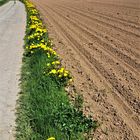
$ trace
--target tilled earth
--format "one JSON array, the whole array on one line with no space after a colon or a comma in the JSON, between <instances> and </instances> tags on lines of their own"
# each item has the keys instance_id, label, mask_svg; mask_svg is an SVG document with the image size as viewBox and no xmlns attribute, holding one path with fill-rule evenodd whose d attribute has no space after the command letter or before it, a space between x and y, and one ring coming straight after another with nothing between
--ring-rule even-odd
<instances>
[{"instance_id":1,"label":"tilled earth","mask_svg":"<svg viewBox=\"0 0 140 140\"><path fill-rule=\"evenodd\" d=\"M140 140L140 65L140 0L32 0L40 11L43 18L47 25L49 36L53 39L57 53L60 54L61 59L64 66L71 71L74 78L76 89L83 94L84 100L84 111L87 115L92 114L94 119L98 120L101 126L97 130L92 136L97 140Z\"/></svg>"}]
</instances>

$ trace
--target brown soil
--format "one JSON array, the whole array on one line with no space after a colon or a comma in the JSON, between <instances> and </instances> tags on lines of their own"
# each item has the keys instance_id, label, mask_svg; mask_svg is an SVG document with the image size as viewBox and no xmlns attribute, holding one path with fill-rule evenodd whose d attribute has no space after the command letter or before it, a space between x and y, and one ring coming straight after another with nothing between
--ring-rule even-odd
<instances>
[{"instance_id":1,"label":"brown soil","mask_svg":"<svg viewBox=\"0 0 140 140\"><path fill-rule=\"evenodd\" d=\"M54 41L56 51L62 59L62 63L68 69L69 69L74 77L74 82L76 89L82 93L84 97L84 112L87 114L92 114L94 119L97 119L101 125L93 135L94 138L98 140L136 140L140 139L140 62L140 0L65 0L32 0L37 6L47 24L49 35Z\"/></svg>"}]
</instances>

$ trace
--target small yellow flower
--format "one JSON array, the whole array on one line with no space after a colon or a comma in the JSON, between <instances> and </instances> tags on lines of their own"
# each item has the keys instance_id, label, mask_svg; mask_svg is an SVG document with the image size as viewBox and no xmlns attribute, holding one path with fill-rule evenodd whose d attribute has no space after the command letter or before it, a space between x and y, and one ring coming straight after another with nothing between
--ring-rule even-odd
<instances>
[{"instance_id":1,"label":"small yellow flower","mask_svg":"<svg viewBox=\"0 0 140 140\"><path fill-rule=\"evenodd\" d=\"M48 53L47 52L48 58L50 58L50 54Z\"/></svg>"},{"instance_id":2,"label":"small yellow flower","mask_svg":"<svg viewBox=\"0 0 140 140\"><path fill-rule=\"evenodd\" d=\"M62 75L57 76L60 78L62 78Z\"/></svg>"},{"instance_id":3,"label":"small yellow flower","mask_svg":"<svg viewBox=\"0 0 140 140\"><path fill-rule=\"evenodd\" d=\"M54 50L53 55L56 55L56 52Z\"/></svg>"},{"instance_id":4,"label":"small yellow flower","mask_svg":"<svg viewBox=\"0 0 140 140\"><path fill-rule=\"evenodd\" d=\"M69 74L68 73L70 72L66 70L65 69L65 73Z\"/></svg>"},{"instance_id":5,"label":"small yellow flower","mask_svg":"<svg viewBox=\"0 0 140 140\"><path fill-rule=\"evenodd\" d=\"M49 63L47 63L48 68L51 64Z\"/></svg>"},{"instance_id":6,"label":"small yellow flower","mask_svg":"<svg viewBox=\"0 0 140 140\"><path fill-rule=\"evenodd\" d=\"M55 62L52 62L52 65L55 65Z\"/></svg>"},{"instance_id":7,"label":"small yellow flower","mask_svg":"<svg viewBox=\"0 0 140 140\"><path fill-rule=\"evenodd\" d=\"M58 61L54 62L59 65L61 63Z\"/></svg>"},{"instance_id":8,"label":"small yellow flower","mask_svg":"<svg viewBox=\"0 0 140 140\"><path fill-rule=\"evenodd\" d=\"M52 65L59 65L61 63L59 61L56 61L52 62Z\"/></svg>"},{"instance_id":9,"label":"small yellow flower","mask_svg":"<svg viewBox=\"0 0 140 140\"><path fill-rule=\"evenodd\" d=\"M53 69L48 73L51 74L56 74L58 72L54 69Z\"/></svg>"},{"instance_id":10,"label":"small yellow flower","mask_svg":"<svg viewBox=\"0 0 140 140\"><path fill-rule=\"evenodd\" d=\"M64 77L67 77L69 75L66 73L64 73Z\"/></svg>"},{"instance_id":11,"label":"small yellow flower","mask_svg":"<svg viewBox=\"0 0 140 140\"><path fill-rule=\"evenodd\" d=\"M53 137L51 137L46 140L55 140L55 138Z\"/></svg>"},{"instance_id":12,"label":"small yellow flower","mask_svg":"<svg viewBox=\"0 0 140 140\"><path fill-rule=\"evenodd\" d=\"M73 83L73 79L69 79L70 84L72 81Z\"/></svg>"},{"instance_id":13,"label":"small yellow flower","mask_svg":"<svg viewBox=\"0 0 140 140\"><path fill-rule=\"evenodd\" d=\"M64 71L64 68L62 68L58 71L61 73L65 72Z\"/></svg>"}]
</instances>

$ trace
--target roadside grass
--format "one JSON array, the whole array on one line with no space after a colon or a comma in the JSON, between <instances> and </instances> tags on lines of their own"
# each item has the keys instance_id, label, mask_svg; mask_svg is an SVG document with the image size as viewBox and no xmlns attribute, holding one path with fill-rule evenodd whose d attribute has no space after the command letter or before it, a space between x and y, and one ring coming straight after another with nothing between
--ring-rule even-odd
<instances>
[{"instance_id":1,"label":"roadside grass","mask_svg":"<svg viewBox=\"0 0 140 140\"><path fill-rule=\"evenodd\" d=\"M10 0L0 0L0 6L1 6Z\"/></svg>"},{"instance_id":2,"label":"roadside grass","mask_svg":"<svg viewBox=\"0 0 140 140\"><path fill-rule=\"evenodd\" d=\"M17 128L16 140L46 140L51 137L53 137L57 140L82 140L86 139L82 134L88 133L92 130L95 130L97 126L97 122L92 120L90 117L87 117L83 114L82 109L79 109L80 104L82 104L81 99L79 99L79 104L73 104L71 103L67 94L64 89L67 84L71 79L70 74L63 68L61 68L61 64L58 65L54 62L59 62L58 55L52 49L52 44L48 37L48 34L45 29L43 25L38 12L32 4L26 0L22 0L26 7L27 13L27 24L25 40L25 47L24 45L25 50L23 58L23 63L21 75L21 88L20 97L18 101L17 116ZM36 33L39 33L37 37L39 39L36 39ZM38 45L41 43L41 46ZM39 46L38 48L35 46Z\"/></svg>"}]
</instances>

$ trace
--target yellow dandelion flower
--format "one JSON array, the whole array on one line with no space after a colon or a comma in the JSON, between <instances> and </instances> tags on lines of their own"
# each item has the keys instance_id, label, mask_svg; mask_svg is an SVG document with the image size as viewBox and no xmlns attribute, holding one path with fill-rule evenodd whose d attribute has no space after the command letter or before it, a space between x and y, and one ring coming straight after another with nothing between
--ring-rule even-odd
<instances>
[{"instance_id":1,"label":"yellow dandelion flower","mask_svg":"<svg viewBox=\"0 0 140 140\"><path fill-rule=\"evenodd\" d=\"M55 63L59 65L61 63L59 61L55 61Z\"/></svg>"},{"instance_id":2,"label":"yellow dandelion flower","mask_svg":"<svg viewBox=\"0 0 140 140\"><path fill-rule=\"evenodd\" d=\"M65 72L64 71L64 68L62 68L58 71L61 73Z\"/></svg>"},{"instance_id":3,"label":"yellow dandelion flower","mask_svg":"<svg viewBox=\"0 0 140 140\"><path fill-rule=\"evenodd\" d=\"M56 74L58 72L54 69L53 69L48 73L51 74Z\"/></svg>"},{"instance_id":4,"label":"yellow dandelion flower","mask_svg":"<svg viewBox=\"0 0 140 140\"><path fill-rule=\"evenodd\" d=\"M49 63L47 63L48 68L51 64Z\"/></svg>"},{"instance_id":5,"label":"yellow dandelion flower","mask_svg":"<svg viewBox=\"0 0 140 140\"><path fill-rule=\"evenodd\" d=\"M54 50L53 54L56 55L56 52Z\"/></svg>"},{"instance_id":6,"label":"yellow dandelion flower","mask_svg":"<svg viewBox=\"0 0 140 140\"><path fill-rule=\"evenodd\" d=\"M52 65L59 65L61 63L59 61L56 61L52 62Z\"/></svg>"},{"instance_id":7,"label":"yellow dandelion flower","mask_svg":"<svg viewBox=\"0 0 140 140\"><path fill-rule=\"evenodd\" d=\"M55 140L55 138L53 137L51 137L46 140Z\"/></svg>"},{"instance_id":8,"label":"yellow dandelion flower","mask_svg":"<svg viewBox=\"0 0 140 140\"><path fill-rule=\"evenodd\" d=\"M64 73L64 77L67 77L69 75L66 73Z\"/></svg>"},{"instance_id":9,"label":"yellow dandelion flower","mask_svg":"<svg viewBox=\"0 0 140 140\"><path fill-rule=\"evenodd\" d=\"M73 79L69 79L69 82L73 82Z\"/></svg>"},{"instance_id":10,"label":"yellow dandelion flower","mask_svg":"<svg viewBox=\"0 0 140 140\"><path fill-rule=\"evenodd\" d=\"M55 61L51 63L53 64L51 65L55 65Z\"/></svg>"},{"instance_id":11,"label":"yellow dandelion flower","mask_svg":"<svg viewBox=\"0 0 140 140\"><path fill-rule=\"evenodd\" d=\"M58 75L59 78L62 78L62 75Z\"/></svg>"},{"instance_id":12,"label":"yellow dandelion flower","mask_svg":"<svg viewBox=\"0 0 140 140\"><path fill-rule=\"evenodd\" d=\"M48 58L50 58L50 54L48 53L47 52Z\"/></svg>"},{"instance_id":13,"label":"yellow dandelion flower","mask_svg":"<svg viewBox=\"0 0 140 140\"><path fill-rule=\"evenodd\" d=\"M70 72L66 70L65 69L65 73L69 74L68 73Z\"/></svg>"}]
</instances>

